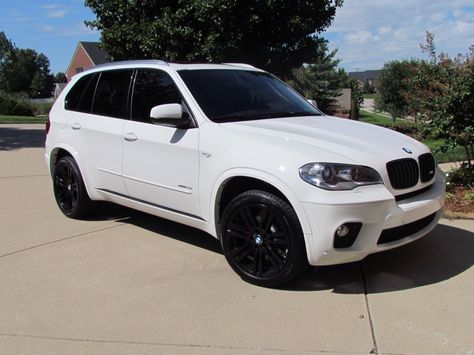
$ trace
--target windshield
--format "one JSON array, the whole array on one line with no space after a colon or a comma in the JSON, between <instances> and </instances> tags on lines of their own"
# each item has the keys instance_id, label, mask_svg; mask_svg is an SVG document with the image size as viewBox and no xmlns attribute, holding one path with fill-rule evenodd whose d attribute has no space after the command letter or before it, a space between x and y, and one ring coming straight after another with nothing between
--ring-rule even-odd
<instances>
[{"instance_id":1,"label":"windshield","mask_svg":"<svg viewBox=\"0 0 474 355\"><path fill-rule=\"evenodd\" d=\"M208 118L215 122L228 122L285 117L322 115L319 111L291 88L269 73L243 70L208 69L204 70L180 70L179 74Z\"/></svg>"}]
</instances>

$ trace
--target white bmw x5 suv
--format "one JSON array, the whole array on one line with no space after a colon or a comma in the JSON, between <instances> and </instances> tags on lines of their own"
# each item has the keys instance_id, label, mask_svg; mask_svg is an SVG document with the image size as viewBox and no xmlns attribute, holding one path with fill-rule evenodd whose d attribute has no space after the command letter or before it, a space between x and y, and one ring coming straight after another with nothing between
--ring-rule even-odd
<instances>
[{"instance_id":1,"label":"white bmw x5 suv","mask_svg":"<svg viewBox=\"0 0 474 355\"><path fill-rule=\"evenodd\" d=\"M246 281L260 285L274 287L295 279L308 265L326 265L358 261L370 254L406 244L428 233L437 224L444 201L445 182L428 148L419 142L399 133L372 125L324 115L291 88L271 74L245 64L174 64L161 61L132 61L107 64L76 75L59 97L50 112L45 157L52 177L55 198L61 211L68 217L81 218L93 210L94 201L106 200L201 229L219 239L226 258L233 269Z\"/></svg>"}]
</instances>

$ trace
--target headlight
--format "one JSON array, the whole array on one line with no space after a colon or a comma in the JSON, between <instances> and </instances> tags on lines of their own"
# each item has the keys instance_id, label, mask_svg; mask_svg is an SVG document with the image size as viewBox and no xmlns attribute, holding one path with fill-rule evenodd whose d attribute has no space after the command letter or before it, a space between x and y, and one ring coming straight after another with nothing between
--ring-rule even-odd
<instances>
[{"instance_id":1,"label":"headlight","mask_svg":"<svg viewBox=\"0 0 474 355\"><path fill-rule=\"evenodd\" d=\"M311 163L305 165L299 169L300 177L305 181L315 186L328 190L350 190L359 186L377 184L383 184L382 180L379 174L373 169L369 167L363 166L341 164L329 163Z\"/></svg>"}]
</instances>

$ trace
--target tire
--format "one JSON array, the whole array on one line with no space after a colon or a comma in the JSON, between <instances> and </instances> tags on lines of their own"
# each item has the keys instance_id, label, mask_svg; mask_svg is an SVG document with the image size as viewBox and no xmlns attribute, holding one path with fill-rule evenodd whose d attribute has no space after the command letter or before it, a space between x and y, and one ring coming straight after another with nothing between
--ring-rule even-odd
<instances>
[{"instance_id":1,"label":"tire","mask_svg":"<svg viewBox=\"0 0 474 355\"><path fill-rule=\"evenodd\" d=\"M79 169L74 159L69 156L60 158L55 166L53 174L53 189L56 201L59 208L63 214L70 218L79 219L84 217L90 214L93 208L93 204L88 195Z\"/></svg>"},{"instance_id":2,"label":"tire","mask_svg":"<svg viewBox=\"0 0 474 355\"><path fill-rule=\"evenodd\" d=\"M226 207L219 227L221 244L226 259L235 272L240 275L242 279L253 284L266 287L277 287L287 283L300 275L306 268L308 264L303 235L299 221L293 208L285 201L268 192L257 190L250 190L235 197Z\"/></svg>"}]
</instances>

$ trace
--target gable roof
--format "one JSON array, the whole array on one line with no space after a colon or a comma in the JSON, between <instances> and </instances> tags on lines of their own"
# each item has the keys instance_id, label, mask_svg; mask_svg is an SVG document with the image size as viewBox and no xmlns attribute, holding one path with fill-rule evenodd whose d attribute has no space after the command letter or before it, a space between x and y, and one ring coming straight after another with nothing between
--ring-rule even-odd
<instances>
[{"instance_id":1,"label":"gable roof","mask_svg":"<svg viewBox=\"0 0 474 355\"><path fill-rule=\"evenodd\" d=\"M109 61L109 57L108 52L104 50L99 48L99 42L88 42L82 41L78 43L82 46L93 63L95 65L103 64L108 62Z\"/></svg>"}]
</instances>

